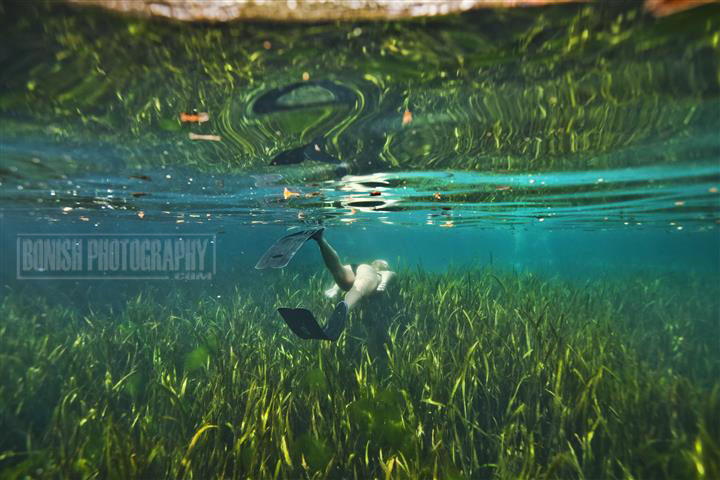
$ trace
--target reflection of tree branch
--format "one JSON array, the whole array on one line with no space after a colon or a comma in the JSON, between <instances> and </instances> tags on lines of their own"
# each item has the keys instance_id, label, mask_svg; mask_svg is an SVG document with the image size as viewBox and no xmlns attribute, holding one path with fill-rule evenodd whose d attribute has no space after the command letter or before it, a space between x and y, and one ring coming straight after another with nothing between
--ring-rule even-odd
<instances>
[{"instance_id":1,"label":"reflection of tree branch","mask_svg":"<svg viewBox=\"0 0 720 480\"><path fill-rule=\"evenodd\" d=\"M383 20L433 16L466 11L478 8L533 6L564 3L577 3L585 0L475 0L459 2L455 0L355 0L353 2L320 0L296 0L284 2L277 0L225 0L221 2L208 2L203 0L103 0L66 0L71 4L98 6L120 12L138 14L151 17L161 17L184 21L199 21L226 22L240 19L303 22L335 20Z\"/></svg>"},{"instance_id":2,"label":"reflection of tree branch","mask_svg":"<svg viewBox=\"0 0 720 480\"><path fill-rule=\"evenodd\" d=\"M153 17L161 17L184 21L196 21L226 22L240 19L303 22L330 20L383 20L433 16L466 11L479 8L514 7L523 7L567 3L580 3L587 0L476 0L459 2L455 0L357 0L351 3L340 0L333 1L323 0L297 0L285 2L274 0L226 0L222 2L208 2L204 0L175 0L171 1L145 0L66 0L70 3L79 5L98 6L115 11ZM705 4L711 3L715 0L645 0L645 9L659 16L669 15Z\"/></svg>"},{"instance_id":3,"label":"reflection of tree branch","mask_svg":"<svg viewBox=\"0 0 720 480\"><path fill-rule=\"evenodd\" d=\"M702 5L712 3L717 0L645 0L645 9L658 16L663 16L672 14Z\"/></svg>"}]
</instances>

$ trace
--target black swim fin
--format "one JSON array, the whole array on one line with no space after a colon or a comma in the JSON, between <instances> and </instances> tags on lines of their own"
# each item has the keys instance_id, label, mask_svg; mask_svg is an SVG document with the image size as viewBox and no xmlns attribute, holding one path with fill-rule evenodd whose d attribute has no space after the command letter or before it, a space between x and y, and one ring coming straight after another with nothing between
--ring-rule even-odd
<instances>
[{"instance_id":1,"label":"black swim fin","mask_svg":"<svg viewBox=\"0 0 720 480\"><path fill-rule=\"evenodd\" d=\"M299 337L303 339L322 339L329 340L329 338L318 324L313 315L309 310L301 308L290 308L280 307L278 311L290 329Z\"/></svg>"},{"instance_id":2,"label":"black swim fin","mask_svg":"<svg viewBox=\"0 0 720 480\"><path fill-rule=\"evenodd\" d=\"M308 146L304 145L299 147L282 152L277 155L271 160L270 165L274 166L283 165L287 165L296 164L300 163L305 160L305 151Z\"/></svg>"},{"instance_id":3,"label":"black swim fin","mask_svg":"<svg viewBox=\"0 0 720 480\"><path fill-rule=\"evenodd\" d=\"M315 227L294 232L281 238L266 251L255 266L256 269L275 268L282 268L286 266L305 242L318 232L325 229L323 227Z\"/></svg>"},{"instance_id":4,"label":"black swim fin","mask_svg":"<svg viewBox=\"0 0 720 480\"><path fill-rule=\"evenodd\" d=\"M343 330L348 316L348 304L341 300L337 305L327 324L324 329L320 327L312 313L309 310L301 308L288 308L280 307L278 311L292 331L299 337L303 339L317 339L335 341L339 337Z\"/></svg>"}]
</instances>

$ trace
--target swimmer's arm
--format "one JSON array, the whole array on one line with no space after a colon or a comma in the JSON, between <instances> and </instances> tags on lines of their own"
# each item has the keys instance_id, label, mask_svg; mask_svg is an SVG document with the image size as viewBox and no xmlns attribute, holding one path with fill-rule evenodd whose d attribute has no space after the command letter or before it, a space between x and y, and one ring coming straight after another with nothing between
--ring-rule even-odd
<instances>
[{"instance_id":1,"label":"swimmer's arm","mask_svg":"<svg viewBox=\"0 0 720 480\"><path fill-rule=\"evenodd\" d=\"M381 275L381 280L376 290L380 292L385 291L386 287L389 282L396 274L395 272L389 271L382 271L378 273Z\"/></svg>"}]
</instances>

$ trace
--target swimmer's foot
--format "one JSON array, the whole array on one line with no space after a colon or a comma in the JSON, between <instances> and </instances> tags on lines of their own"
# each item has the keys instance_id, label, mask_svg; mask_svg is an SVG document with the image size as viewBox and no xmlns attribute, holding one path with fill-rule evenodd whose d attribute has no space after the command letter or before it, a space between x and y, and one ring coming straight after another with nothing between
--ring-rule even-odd
<instances>
[{"instance_id":1,"label":"swimmer's foot","mask_svg":"<svg viewBox=\"0 0 720 480\"><path fill-rule=\"evenodd\" d=\"M344 329L348 315L349 305L344 301L340 301L337 305L328 322L324 330L327 337L331 340L337 340Z\"/></svg>"},{"instance_id":2,"label":"swimmer's foot","mask_svg":"<svg viewBox=\"0 0 720 480\"><path fill-rule=\"evenodd\" d=\"M318 227L317 231L309 238L311 238L317 241L321 241L323 239L325 227Z\"/></svg>"}]
</instances>

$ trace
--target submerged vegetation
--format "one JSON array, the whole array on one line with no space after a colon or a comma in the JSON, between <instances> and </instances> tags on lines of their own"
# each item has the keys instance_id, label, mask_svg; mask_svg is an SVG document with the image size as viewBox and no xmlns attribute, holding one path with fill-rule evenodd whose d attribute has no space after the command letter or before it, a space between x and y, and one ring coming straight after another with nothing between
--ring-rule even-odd
<instances>
[{"instance_id":1,"label":"submerged vegetation","mask_svg":"<svg viewBox=\"0 0 720 480\"><path fill-rule=\"evenodd\" d=\"M0 179L12 231L54 222L111 232L129 226L146 231L204 225L220 236L238 219L251 224L313 222L321 217L364 226L371 213L384 223L397 223L402 209L423 211L412 222L454 228L481 217L492 223L583 225L672 226L673 232L710 229L717 221L720 83L720 5L710 5L659 21L642 13L639 2L601 2L533 10L493 10L408 22L287 25L255 24L191 25L111 15L50 1L0 3L0 23L6 36L0 47ZM117 288L106 306L75 284L61 303L47 281L26 291L7 281L0 302L0 479L34 478L277 478L720 479L720 284L690 275L618 275L585 283L477 268L440 274L405 269L389 290L351 312L348 328L336 343L299 341L282 322L274 307L301 305L325 317L333 306L322 294L328 276L277 272L243 275L237 287L215 284L205 290L167 284L123 300ZM571 169L588 175L533 176ZM346 174L367 173L336 182L320 182ZM595 172L620 167L628 172Z\"/></svg>"},{"instance_id":2,"label":"submerged vegetation","mask_svg":"<svg viewBox=\"0 0 720 480\"><path fill-rule=\"evenodd\" d=\"M285 287L239 288L230 297L207 296L198 302L153 293L138 295L116 312L79 312L9 292L0 306L0 405L4 432L0 441L0 477L14 479L28 476L86 478L718 478L720 472L720 376L718 284L695 278L652 275L598 280L579 285L529 274L508 274L485 269L432 274L418 270L401 272L393 288L351 313L349 328L336 344L300 341L292 336L271 306L300 304L322 313L332 308L320 293L328 280L320 275L267 282Z\"/></svg>"},{"instance_id":3,"label":"submerged vegetation","mask_svg":"<svg viewBox=\"0 0 720 480\"><path fill-rule=\"evenodd\" d=\"M43 166L55 172L104 171L108 162L115 168L157 168L164 165L183 166L206 172L233 172L266 168L273 158L322 137L325 153L350 166L352 173L376 170L439 169L534 171L607 168L710 160L718 155L716 140L681 152L666 148L692 136L715 135L720 97L719 6L710 5L660 20L643 13L640 1L626 1L527 9L482 10L459 16L404 22L285 25L234 23L223 25L191 25L118 16L86 9L73 9L55 2L6 2L0 21L7 37L0 51L0 108L5 140L21 153L11 164L26 175ZM309 79L308 87L280 99L286 108L260 112L252 106L266 94ZM614 155L617 150L660 141L664 147L640 154ZM182 112L209 112L209 121L195 125L180 123ZM310 85L317 80L351 92L341 100L332 90ZM97 147L102 149L102 164L80 160ZM54 147L59 141L67 147L59 154ZM42 139L39 144L26 145L27 139Z\"/></svg>"}]
</instances>

